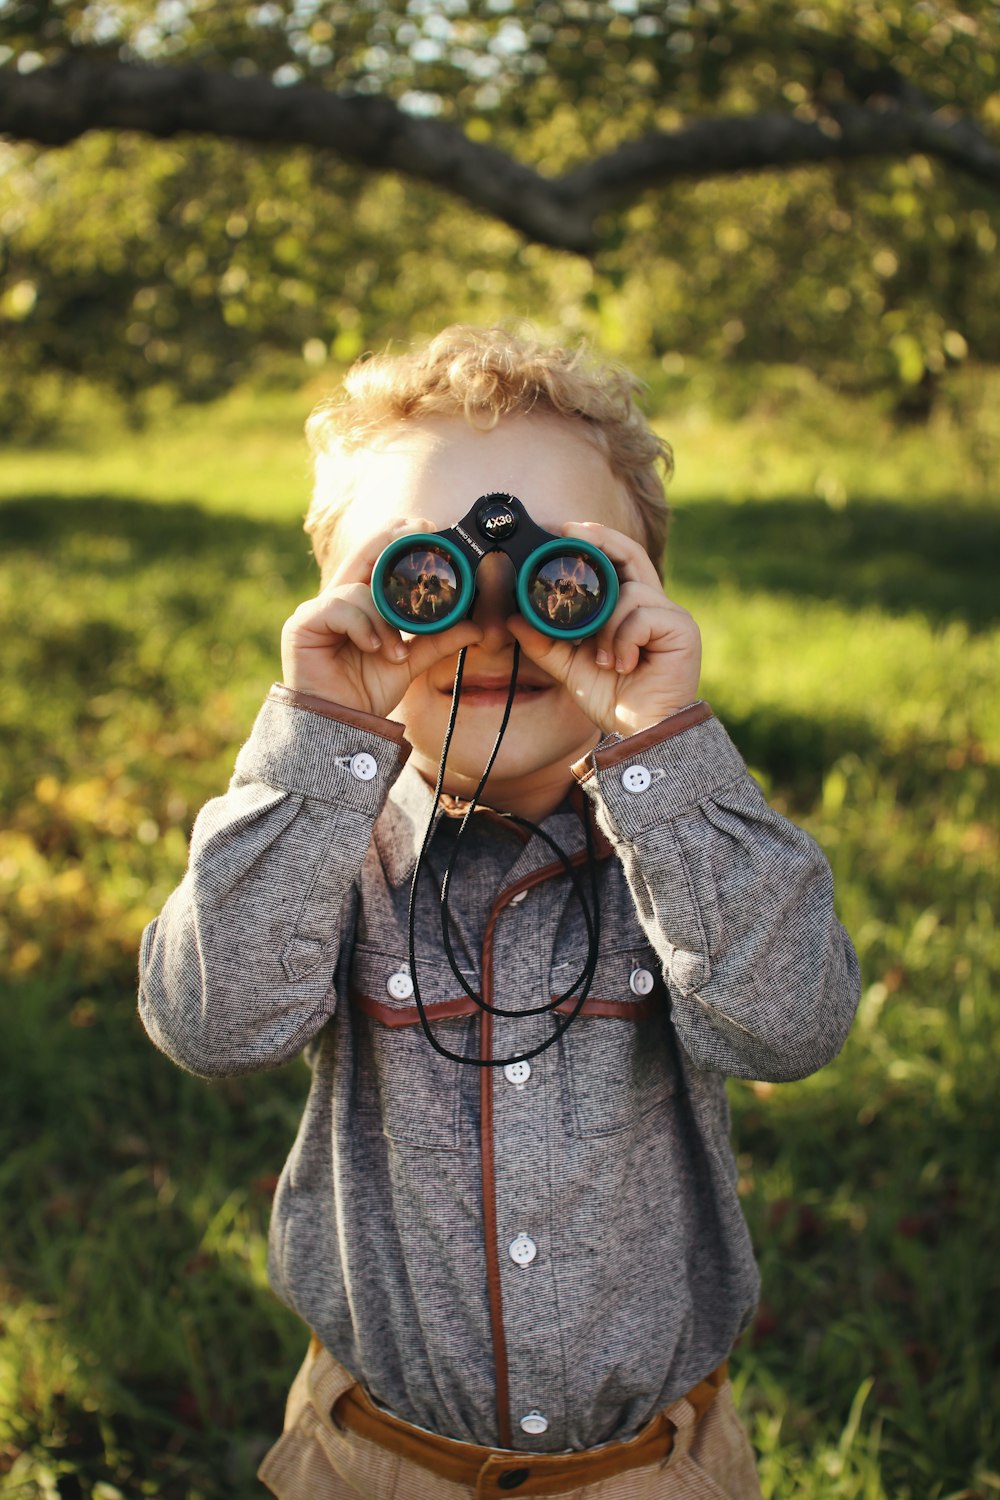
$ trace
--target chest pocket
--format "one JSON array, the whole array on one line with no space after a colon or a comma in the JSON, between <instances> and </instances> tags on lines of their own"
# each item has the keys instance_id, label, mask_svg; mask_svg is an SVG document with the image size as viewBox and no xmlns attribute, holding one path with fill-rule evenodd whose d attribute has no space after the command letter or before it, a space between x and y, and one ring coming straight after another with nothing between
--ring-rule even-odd
<instances>
[{"instance_id":1,"label":"chest pocket","mask_svg":"<svg viewBox=\"0 0 1000 1500\"><path fill-rule=\"evenodd\" d=\"M680 1087L669 1013L669 1000L656 953L648 946L601 954L586 1005L560 1040L565 1084L567 1130L576 1138L600 1137L631 1129L645 1116L671 1098ZM565 969L553 972L553 994L565 987Z\"/></svg>"},{"instance_id":2,"label":"chest pocket","mask_svg":"<svg viewBox=\"0 0 1000 1500\"><path fill-rule=\"evenodd\" d=\"M360 1036L362 1107L378 1112L384 1134L398 1144L434 1149L478 1148L479 1102L479 1069L442 1056L428 1042L419 1020L408 961L400 956L357 944L351 969L350 1004ZM464 994L447 965L418 961L417 976L422 1001L435 1038L450 1051L463 1057L477 1055L480 1011Z\"/></svg>"}]
</instances>

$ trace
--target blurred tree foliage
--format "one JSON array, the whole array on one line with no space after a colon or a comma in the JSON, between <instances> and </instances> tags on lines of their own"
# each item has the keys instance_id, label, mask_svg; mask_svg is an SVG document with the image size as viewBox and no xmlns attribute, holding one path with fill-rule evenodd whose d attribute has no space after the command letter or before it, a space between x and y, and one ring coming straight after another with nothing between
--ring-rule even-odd
<instances>
[{"instance_id":1,"label":"blurred tree foliage","mask_svg":"<svg viewBox=\"0 0 1000 1500\"><path fill-rule=\"evenodd\" d=\"M600 224L600 247L590 259L543 247L425 183L351 167L327 152L186 136L159 143L135 133L91 133L59 151L14 144L0 148L0 240L6 425L23 421L33 378L48 370L89 377L129 397L164 382L186 397L208 398L248 375L344 361L389 337L408 337L455 318L486 320L523 313L559 336L590 335L627 359L679 371L685 357L800 363L848 388L894 387L901 405L922 411L948 362L995 359L1000 340L999 202L986 185L921 155L690 180L654 190ZM779 112L813 120L838 100L916 93L936 110L968 118L995 141L1000 125L1000 11L993 0L666 0L542 0L401 0L322 4L315 0L9 0L0 7L0 71L30 72L74 55L195 67L391 98L412 115L443 119L552 176L646 133L717 116Z\"/></svg>"}]
</instances>

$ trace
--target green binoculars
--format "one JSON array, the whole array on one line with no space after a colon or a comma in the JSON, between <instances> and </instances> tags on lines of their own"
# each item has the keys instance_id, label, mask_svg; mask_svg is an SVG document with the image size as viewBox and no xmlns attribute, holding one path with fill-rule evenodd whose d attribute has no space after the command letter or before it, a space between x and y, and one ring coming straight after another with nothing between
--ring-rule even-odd
<instances>
[{"instance_id":1,"label":"green binoculars","mask_svg":"<svg viewBox=\"0 0 1000 1500\"><path fill-rule=\"evenodd\" d=\"M395 539L378 555L370 583L374 602L381 616L398 629L417 635L443 631L467 617L476 597L475 575L482 558L499 551L510 558L515 574L515 592L518 610L538 631L555 638L575 641L596 633L612 614L618 598L620 584L612 561L597 547L584 541L557 536L538 527L517 497L502 492L479 496L465 516L452 527L438 533L415 533Z\"/></svg>"}]
</instances>

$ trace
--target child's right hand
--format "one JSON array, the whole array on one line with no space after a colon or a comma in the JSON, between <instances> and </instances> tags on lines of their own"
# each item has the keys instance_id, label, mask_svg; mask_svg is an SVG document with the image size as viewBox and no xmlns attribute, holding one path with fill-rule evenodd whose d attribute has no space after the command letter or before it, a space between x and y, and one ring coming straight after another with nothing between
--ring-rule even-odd
<instances>
[{"instance_id":1,"label":"child's right hand","mask_svg":"<svg viewBox=\"0 0 1000 1500\"><path fill-rule=\"evenodd\" d=\"M398 535L435 529L430 521L401 517L340 560L328 583L317 597L301 604L283 626L281 641L283 683L291 689L323 697L342 706L385 717L401 702L411 682L436 662L482 639L482 630L469 619L439 633L405 638L376 611L370 588L371 571L380 552Z\"/></svg>"}]
</instances>

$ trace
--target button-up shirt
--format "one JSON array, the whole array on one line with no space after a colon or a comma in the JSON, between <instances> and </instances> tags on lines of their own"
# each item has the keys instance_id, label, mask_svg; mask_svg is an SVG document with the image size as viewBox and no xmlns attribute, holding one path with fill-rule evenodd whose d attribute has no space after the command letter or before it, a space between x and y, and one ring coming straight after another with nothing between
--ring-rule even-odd
<instances>
[{"instance_id":1,"label":"button-up shirt","mask_svg":"<svg viewBox=\"0 0 1000 1500\"><path fill-rule=\"evenodd\" d=\"M226 794L205 805L194 827L188 873L143 937L139 1009L152 1040L180 1065L206 1078L271 1068L305 1051L313 1076L303 1119L276 1191L268 1250L272 1286L381 1405L403 1419L461 1441L547 1453L627 1438L724 1359L755 1310L758 1275L737 1191L724 1078L796 1079L824 1065L843 1045L859 996L858 962L833 909L830 869L814 841L769 807L720 723L700 704L628 739L611 737L574 768L580 789L542 823L590 891L583 816L595 818L599 941L593 980L581 1012L555 1044L527 1060L480 1068L448 1059L431 1048L419 1023L416 994L441 1045L469 1059L514 1060L546 1040L576 1002L576 993L549 1014L522 1014L565 995L588 963L588 928L570 876L541 836L520 837L499 814L475 813L450 885L451 944L461 983L446 960L435 881L429 875L418 896L415 965L406 937L411 874L432 812L431 874L441 881L459 825L410 766L400 725L299 698L278 686L263 707ZM514 1015L483 1012L472 996Z\"/></svg>"}]
</instances>

